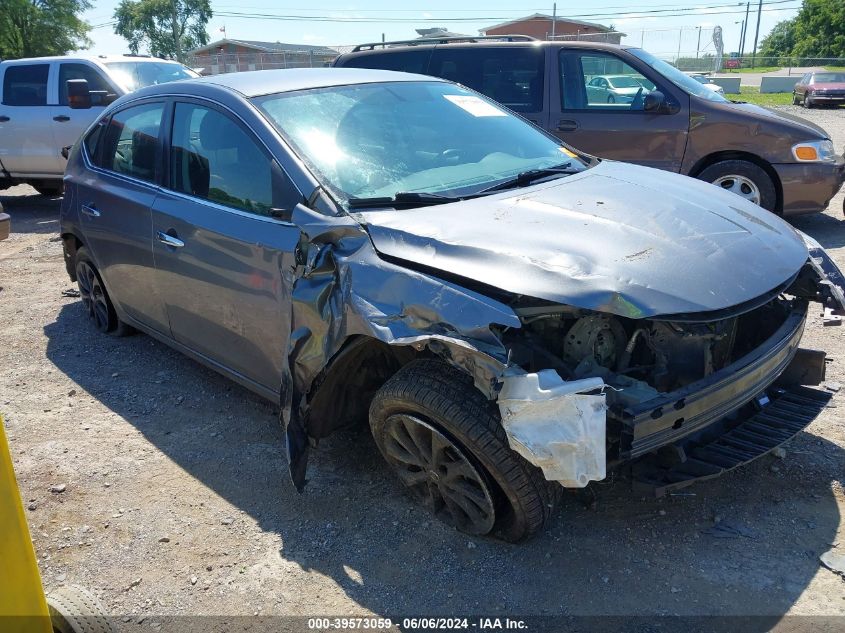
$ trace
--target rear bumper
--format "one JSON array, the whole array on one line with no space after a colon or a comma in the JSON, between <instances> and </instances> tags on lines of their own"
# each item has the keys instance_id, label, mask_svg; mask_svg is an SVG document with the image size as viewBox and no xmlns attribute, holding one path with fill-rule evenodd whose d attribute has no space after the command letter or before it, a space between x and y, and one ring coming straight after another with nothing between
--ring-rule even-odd
<instances>
[{"instance_id":1,"label":"rear bumper","mask_svg":"<svg viewBox=\"0 0 845 633\"><path fill-rule=\"evenodd\" d=\"M845 181L845 158L839 157L836 163L799 163L777 164L773 165L782 185L783 199L782 211L785 216L819 212L823 211Z\"/></svg>"},{"instance_id":2,"label":"rear bumper","mask_svg":"<svg viewBox=\"0 0 845 633\"><path fill-rule=\"evenodd\" d=\"M698 432L730 415L761 394L785 371L797 351L803 331L808 307L805 302L797 302L781 326L761 345L745 356L716 372L683 388L631 407L611 412L611 417L621 425L619 460L627 461L635 459Z\"/></svg>"}]
</instances>

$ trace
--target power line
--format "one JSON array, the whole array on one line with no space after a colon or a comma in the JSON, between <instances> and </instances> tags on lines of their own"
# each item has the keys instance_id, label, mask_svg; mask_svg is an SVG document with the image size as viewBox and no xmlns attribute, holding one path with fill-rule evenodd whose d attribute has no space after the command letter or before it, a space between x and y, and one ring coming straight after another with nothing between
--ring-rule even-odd
<instances>
[{"instance_id":1,"label":"power line","mask_svg":"<svg viewBox=\"0 0 845 633\"><path fill-rule=\"evenodd\" d=\"M456 18L432 18L421 17L411 18L374 18L354 16L298 15L234 12L218 11L214 16L247 19L259 19L298 22L357 23L459 23L487 21L509 20L513 17L497 16L484 16ZM676 17L743 14L745 9L728 11L708 10L669 12L678 10L668 9L655 16L654 12L624 13L624 19L628 20L645 19L651 17ZM572 19L587 18L617 18L622 17L617 13L611 14L594 14L568 15ZM763 12L791 11L800 7L779 7L762 9ZM787 2L796 2L801 0L780 0Z\"/></svg>"}]
</instances>

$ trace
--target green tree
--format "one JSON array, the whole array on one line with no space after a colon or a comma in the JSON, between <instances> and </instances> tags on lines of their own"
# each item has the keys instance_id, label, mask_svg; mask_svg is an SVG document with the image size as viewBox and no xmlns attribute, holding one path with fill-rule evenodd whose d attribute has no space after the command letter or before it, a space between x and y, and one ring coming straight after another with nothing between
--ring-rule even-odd
<instances>
[{"instance_id":1,"label":"green tree","mask_svg":"<svg viewBox=\"0 0 845 633\"><path fill-rule=\"evenodd\" d=\"M796 40L797 18L779 22L766 37L762 40L759 52L759 56L763 58L774 58L787 57L791 55L795 46Z\"/></svg>"},{"instance_id":2,"label":"green tree","mask_svg":"<svg viewBox=\"0 0 845 633\"><path fill-rule=\"evenodd\" d=\"M209 0L122 0L114 14L116 20L115 33L127 39L131 51L137 54L142 47L157 57L174 58L184 62L184 55L186 51L208 43L208 35L205 27L212 16L212 12Z\"/></svg>"},{"instance_id":3,"label":"green tree","mask_svg":"<svg viewBox=\"0 0 845 633\"><path fill-rule=\"evenodd\" d=\"M0 0L0 59L9 59L38 56L61 55L73 50L87 48L91 44L87 36L91 27L78 16L92 5L86 0Z\"/></svg>"},{"instance_id":4,"label":"green tree","mask_svg":"<svg viewBox=\"0 0 845 633\"><path fill-rule=\"evenodd\" d=\"M795 41L792 54L798 57L833 58L845 57L845 2L841 0L804 0L802 8L796 18Z\"/></svg>"}]
</instances>

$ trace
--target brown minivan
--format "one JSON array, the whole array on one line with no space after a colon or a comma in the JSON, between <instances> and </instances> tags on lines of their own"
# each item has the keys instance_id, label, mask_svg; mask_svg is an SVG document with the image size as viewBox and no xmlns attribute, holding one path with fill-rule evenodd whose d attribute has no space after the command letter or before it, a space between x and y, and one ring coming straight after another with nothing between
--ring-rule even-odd
<instances>
[{"instance_id":1,"label":"brown minivan","mask_svg":"<svg viewBox=\"0 0 845 633\"><path fill-rule=\"evenodd\" d=\"M360 45L335 61L334 66L397 70L436 76L457 82L492 98L573 146L596 156L659 168L706 180L742 196L774 212L791 215L823 211L845 180L845 158L837 154L828 134L818 126L797 117L745 103L730 101L696 81L673 66L640 48L590 42L540 42L520 35L468 41L464 38L425 39Z\"/></svg>"}]
</instances>

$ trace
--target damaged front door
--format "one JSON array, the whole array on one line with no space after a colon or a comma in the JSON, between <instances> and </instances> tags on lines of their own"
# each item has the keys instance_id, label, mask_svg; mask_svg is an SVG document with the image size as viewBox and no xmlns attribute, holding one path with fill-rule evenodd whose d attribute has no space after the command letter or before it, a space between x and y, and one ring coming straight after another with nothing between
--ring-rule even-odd
<instances>
[{"instance_id":1,"label":"damaged front door","mask_svg":"<svg viewBox=\"0 0 845 633\"><path fill-rule=\"evenodd\" d=\"M166 304L174 339L227 371L249 387L275 400L279 390L290 328L290 291L294 254L300 235L298 228L279 218L298 201L296 190L250 132L221 110L193 103L175 103L170 154L170 190L161 194L153 207L153 241L159 287Z\"/></svg>"}]
</instances>

